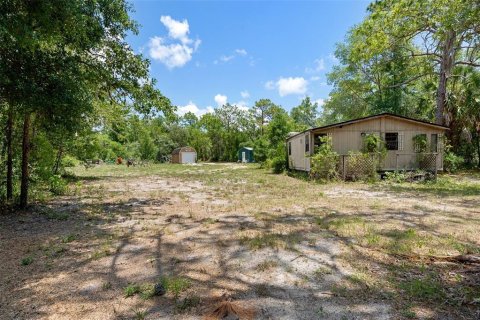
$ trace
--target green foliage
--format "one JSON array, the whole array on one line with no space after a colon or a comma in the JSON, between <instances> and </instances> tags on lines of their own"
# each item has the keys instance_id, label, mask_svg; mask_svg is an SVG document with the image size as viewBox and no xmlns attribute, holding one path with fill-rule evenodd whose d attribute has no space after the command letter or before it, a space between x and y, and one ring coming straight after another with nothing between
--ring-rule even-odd
<instances>
[{"instance_id":1,"label":"green foliage","mask_svg":"<svg viewBox=\"0 0 480 320\"><path fill-rule=\"evenodd\" d=\"M74 157L70 155L67 155L63 157L61 161L62 161L61 163L62 167L66 168L75 167L79 165L80 165L80 161Z\"/></svg>"},{"instance_id":2,"label":"green foliage","mask_svg":"<svg viewBox=\"0 0 480 320\"><path fill-rule=\"evenodd\" d=\"M317 149L314 154L311 158L311 169L310 174L313 179L328 180L337 179L339 175L338 171L339 155L334 151L330 137L326 136L319 139L321 144Z\"/></svg>"},{"instance_id":3,"label":"green foliage","mask_svg":"<svg viewBox=\"0 0 480 320\"><path fill-rule=\"evenodd\" d=\"M277 156L272 159L271 160L270 166L271 166L273 173L278 174L283 173L286 169L286 161L285 156Z\"/></svg>"},{"instance_id":4,"label":"green foliage","mask_svg":"<svg viewBox=\"0 0 480 320\"><path fill-rule=\"evenodd\" d=\"M310 97L306 96L308 97L304 98L299 106L292 108L290 115L294 122L296 123L298 131L302 131L315 126L317 122L318 114L318 103L316 102L312 103Z\"/></svg>"},{"instance_id":5,"label":"green foliage","mask_svg":"<svg viewBox=\"0 0 480 320\"><path fill-rule=\"evenodd\" d=\"M457 171L462 165L464 161L463 157L457 155L452 152L446 152L444 155L444 170L448 172L453 173Z\"/></svg>"},{"instance_id":6,"label":"green foliage","mask_svg":"<svg viewBox=\"0 0 480 320\"><path fill-rule=\"evenodd\" d=\"M53 194L58 195L63 195L68 191L68 187L66 182L64 181L60 175L52 175L49 179L49 189Z\"/></svg>"},{"instance_id":7,"label":"green foliage","mask_svg":"<svg viewBox=\"0 0 480 320\"><path fill-rule=\"evenodd\" d=\"M191 286L191 282L186 278L182 277L169 276L165 276L160 279L160 281L163 286L167 291L173 294L175 300L177 300L180 294L186 290Z\"/></svg>"},{"instance_id":8,"label":"green foliage","mask_svg":"<svg viewBox=\"0 0 480 320\"><path fill-rule=\"evenodd\" d=\"M413 136L412 141L413 139L414 148L415 152L420 153L421 153L427 152L427 138L425 134L416 134L418 135Z\"/></svg>"},{"instance_id":9,"label":"green foliage","mask_svg":"<svg viewBox=\"0 0 480 320\"><path fill-rule=\"evenodd\" d=\"M379 154L383 155L386 154L386 150L385 143L381 137L377 134L371 133L366 133L362 138L362 153Z\"/></svg>"},{"instance_id":10,"label":"green foliage","mask_svg":"<svg viewBox=\"0 0 480 320\"><path fill-rule=\"evenodd\" d=\"M22 266L26 266L32 264L34 260L33 257L29 256L28 257L22 258L21 263Z\"/></svg>"}]
</instances>

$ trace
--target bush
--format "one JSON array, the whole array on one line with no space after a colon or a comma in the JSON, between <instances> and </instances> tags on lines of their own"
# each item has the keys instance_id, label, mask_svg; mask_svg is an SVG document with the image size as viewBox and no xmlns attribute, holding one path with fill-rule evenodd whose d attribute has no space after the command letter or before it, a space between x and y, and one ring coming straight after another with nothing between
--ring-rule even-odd
<instances>
[{"instance_id":1,"label":"bush","mask_svg":"<svg viewBox=\"0 0 480 320\"><path fill-rule=\"evenodd\" d=\"M49 178L49 189L53 194L58 195L62 195L66 193L67 191L67 184L62 178L60 175L54 175Z\"/></svg>"},{"instance_id":2,"label":"bush","mask_svg":"<svg viewBox=\"0 0 480 320\"><path fill-rule=\"evenodd\" d=\"M283 173L286 169L286 160L284 156L278 156L272 159L271 160L270 165L272 169L273 173L278 174Z\"/></svg>"},{"instance_id":3,"label":"bush","mask_svg":"<svg viewBox=\"0 0 480 320\"><path fill-rule=\"evenodd\" d=\"M460 156L458 156L452 152L446 152L444 156L444 170L450 173L457 171L460 166L464 163L464 158Z\"/></svg>"},{"instance_id":4,"label":"bush","mask_svg":"<svg viewBox=\"0 0 480 320\"><path fill-rule=\"evenodd\" d=\"M62 167L66 168L67 167L74 167L80 165L80 161L74 157L69 155L67 155L62 158Z\"/></svg>"},{"instance_id":5,"label":"bush","mask_svg":"<svg viewBox=\"0 0 480 320\"><path fill-rule=\"evenodd\" d=\"M339 156L333 149L330 137L326 136L321 138L320 139L321 144L316 151L316 153L312 156L311 161L311 169L310 174L312 179L328 180L335 179L339 177L337 165L338 167Z\"/></svg>"}]
</instances>

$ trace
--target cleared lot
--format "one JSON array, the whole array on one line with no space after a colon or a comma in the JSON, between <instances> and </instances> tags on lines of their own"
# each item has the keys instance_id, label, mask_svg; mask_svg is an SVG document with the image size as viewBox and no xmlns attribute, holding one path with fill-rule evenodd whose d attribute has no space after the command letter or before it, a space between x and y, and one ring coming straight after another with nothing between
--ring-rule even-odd
<instances>
[{"instance_id":1,"label":"cleared lot","mask_svg":"<svg viewBox=\"0 0 480 320\"><path fill-rule=\"evenodd\" d=\"M253 165L225 164L204 164L200 165L156 165L130 168L106 165L87 170L80 168L76 169L77 181L71 181L69 195L46 200L25 213L0 216L0 319L198 319L208 315L220 301L230 298L244 315L255 314L255 319L391 319L412 318L473 319L480 316L480 265L451 261L447 256L480 253L480 179L478 174L442 176L436 184L377 183L373 184L351 183L318 184L283 175L274 175ZM154 296L154 286L159 282L167 292L162 296Z\"/></svg>"}]
</instances>

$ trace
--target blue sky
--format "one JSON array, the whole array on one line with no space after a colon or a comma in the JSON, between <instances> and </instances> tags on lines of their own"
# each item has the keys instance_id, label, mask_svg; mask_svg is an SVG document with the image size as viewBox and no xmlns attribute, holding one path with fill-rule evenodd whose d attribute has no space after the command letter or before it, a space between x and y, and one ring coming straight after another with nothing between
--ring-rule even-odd
<instances>
[{"instance_id":1,"label":"blue sky","mask_svg":"<svg viewBox=\"0 0 480 320\"><path fill-rule=\"evenodd\" d=\"M356 0L318 1L131 1L134 9L132 16L141 25L139 35L129 37L128 41L136 52L141 52L151 60L151 75L158 80L158 88L179 107L179 113L191 111L200 115L226 102L249 108L259 98L267 98L289 110L300 103L301 99L307 95L321 104L327 98L331 89L326 82L326 74L336 62L333 56L336 42L342 42L349 28L361 21L365 15L369 1Z\"/></svg>"}]
</instances>

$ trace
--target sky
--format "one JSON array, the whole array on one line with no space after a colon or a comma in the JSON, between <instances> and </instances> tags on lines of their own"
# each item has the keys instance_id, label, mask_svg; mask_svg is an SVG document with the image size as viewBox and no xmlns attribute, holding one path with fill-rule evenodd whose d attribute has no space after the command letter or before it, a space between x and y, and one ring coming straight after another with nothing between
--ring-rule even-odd
<instances>
[{"instance_id":1,"label":"sky","mask_svg":"<svg viewBox=\"0 0 480 320\"><path fill-rule=\"evenodd\" d=\"M132 18L140 24L139 35L129 35L127 40L135 52L142 52L151 62L151 76L157 80L157 88L175 104L180 115L190 111L200 116L227 102L243 108L251 107L258 99L267 98L288 110L300 104L305 95L322 105L327 98L332 87L327 84L326 75L338 61L334 58L335 44L344 40L348 30L364 18L369 1L364 0L308 1L255 1L251 0L237 1L179 1L133 0Z\"/></svg>"}]
</instances>

